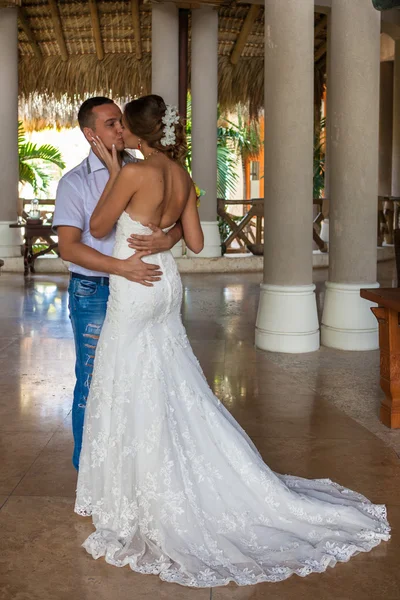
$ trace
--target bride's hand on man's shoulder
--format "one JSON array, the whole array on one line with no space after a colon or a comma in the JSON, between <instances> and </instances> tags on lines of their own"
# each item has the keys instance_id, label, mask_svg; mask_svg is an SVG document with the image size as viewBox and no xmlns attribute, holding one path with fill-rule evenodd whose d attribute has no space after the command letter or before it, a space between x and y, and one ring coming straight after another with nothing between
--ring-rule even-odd
<instances>
[{"instance_id":1,"label":"bride's hand on man's shoulder","mask_svg":"<svg viewBox=\"0 0 400 600\"><path fill-rule=\"evenodd\" d=\"M152 231L153 233L149 235L141 235L133 234L127 239L129 247L136 250L149 251L153 254L165 251L170 250L174 244L169 235L162 230L161 228L150 223L148 226Z\"/></svg>"}]
</instances>

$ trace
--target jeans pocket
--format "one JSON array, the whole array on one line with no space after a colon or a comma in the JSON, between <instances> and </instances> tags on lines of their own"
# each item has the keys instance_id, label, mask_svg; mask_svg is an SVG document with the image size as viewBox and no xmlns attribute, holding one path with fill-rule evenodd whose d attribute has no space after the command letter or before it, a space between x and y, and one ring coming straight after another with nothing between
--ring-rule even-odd
<instances>
[{"instance_id":1,"label":"jeans pocket","mask_svg":"<svg viewBox=\"0 0 400 600\"><path fill-rule=\"evenodd\" d=\"M77 282L75 286L74 293L75 298L95 296L97 290L97 283L92 281L84 280L76 280Z\"/></svg>"}]
</instances>

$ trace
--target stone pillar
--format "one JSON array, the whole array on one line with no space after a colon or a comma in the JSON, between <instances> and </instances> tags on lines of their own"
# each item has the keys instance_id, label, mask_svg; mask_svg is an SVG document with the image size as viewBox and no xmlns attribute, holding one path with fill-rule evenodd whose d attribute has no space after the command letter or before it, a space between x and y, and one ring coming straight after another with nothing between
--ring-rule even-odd
<instances>
[{"instance_id":1,"label":"stone pillar","mask_svg":"<svg viewBox=\"0 0 400 600\"><path fill-rule=\"evenodd\" d=\"M177 5L171 2L163 4L152 4L152 93L162 96L166 102L177 107L179 98L179 19Z\"/></svg>"},{"instance_id":2,"label":"stone pillar","mask_svg":"<svg viewBox=\"0 0 400 600\"><path fill-rule=\"evenodd\" d=\"M319 331L314 286L312 282L313 112L314 26L314 0L265 0L265 221L264 232L265 240L264 273L256 325L256 346L264 350L297 353L314 351L319 348Z\"/></svg>"},{"instance_id":3,"label":"stone pillar","mask_svg":"<svg viewBox=\"0 0 400 600\"><path fill-rule=\"evenodd\" d=\"M18 47L17 8L2 8L0 12L0 119L1 123L0 168L0 258L21 256L21 231L17 229L10 229L8 224L17 222L18 183L19 179L18 150L17 142L18 136Z\"/></svg>"},{"instance_id":4,"label":"stone pillar","mask_svg":"<svg viewBox=\"0 0 400 600\"><path fill-rule=\"evenodd\" d=\"M200 188L205 190L206 194L202 197L199 212L204 234L204 248L198 257L217 257L221 255L221 244L217 220L217 113L218 91L218 14L216 9L212 7L203 7L192 11L191 68L192 114L192 169L193 179Z\"/></svg>"},{"instance_id":5,"label":"stone pillar","mask_svg":"<svg viewBox=\"0 0 400 600\"><path fill-rule=\"evenodd\" d=\"M179 15L177 5L171 1L164 4L152 3L152 93L162 96L166 103L178 107L179 101ZM176 244L172 250L174 257L178 258L182 256L182 240Z\"/></svg>"},{"instance_id":6,"label":"stone pillar","mask_svg":"<svg viewBox=\"0 0 400 600\"><path fill-rule=\"evenodd\" d=\"M333 0L331 18L331 60L328 117L330 121L330 165L331 169L330 186L330 254L329 279L327 283L322 321L321 340L324 345L345 350L368 350L378 348L378 333L377 324L368 302L360 298L360 288L377 287L377 220L378 164L379 84L380 54L380 13L373 8L372 3L361 0Z\"/></svg>"},{"instance_id":7,"label":"stone pillar","mask_svg":"<svg viewBox=\"0 0 400 600\"><path fill-rule=\"evenodd\" d=\"M390 196L392 185L392 153L393 133L392 129L393 125L393 79L394 73L392 60L389 62L382 62L380 66L380 97L379 120L379 179L378 196Z\"/></svg>"}]
</instances>

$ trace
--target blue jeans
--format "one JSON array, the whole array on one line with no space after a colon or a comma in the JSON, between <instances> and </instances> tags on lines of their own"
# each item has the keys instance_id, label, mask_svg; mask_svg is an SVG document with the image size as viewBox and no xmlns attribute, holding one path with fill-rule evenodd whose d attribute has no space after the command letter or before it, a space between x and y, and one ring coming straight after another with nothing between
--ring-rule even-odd
<instances>
[{"instance_id":1,"label":"blue jeans","mask_svg":"<svg viewBox=\"0 0 400 600\"><path fill-rule=\"evenodd\" d=\"M72 461L74 466L78 471L82 440L85 410L90 386L94 362L95 351L105 317L109 290L107 285L88 280L71 278L69 286L69 310L75 340L76 358L75 372L76 376L76 384L74 390L72 412L72 426L74 441L74 448Z\"/></svg>"}]
</instances>

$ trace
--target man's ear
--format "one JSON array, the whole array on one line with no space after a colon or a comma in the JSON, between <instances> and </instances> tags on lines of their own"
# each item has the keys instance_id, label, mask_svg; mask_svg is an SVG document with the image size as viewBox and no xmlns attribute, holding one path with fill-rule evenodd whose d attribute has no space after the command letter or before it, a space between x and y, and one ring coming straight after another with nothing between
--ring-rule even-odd
<instances>
[{"instance_id":1,"label":"man's ear","mask_svg":"<svg viewBox=\"0 0 400 600\"><path fill-rule=\"evenodd\" d=\"M92 128L86 127L83 128L83 133L87 141L90 143L92 142L93 138L95 138L95 133Z\"/></svg>"}]
</instances>

